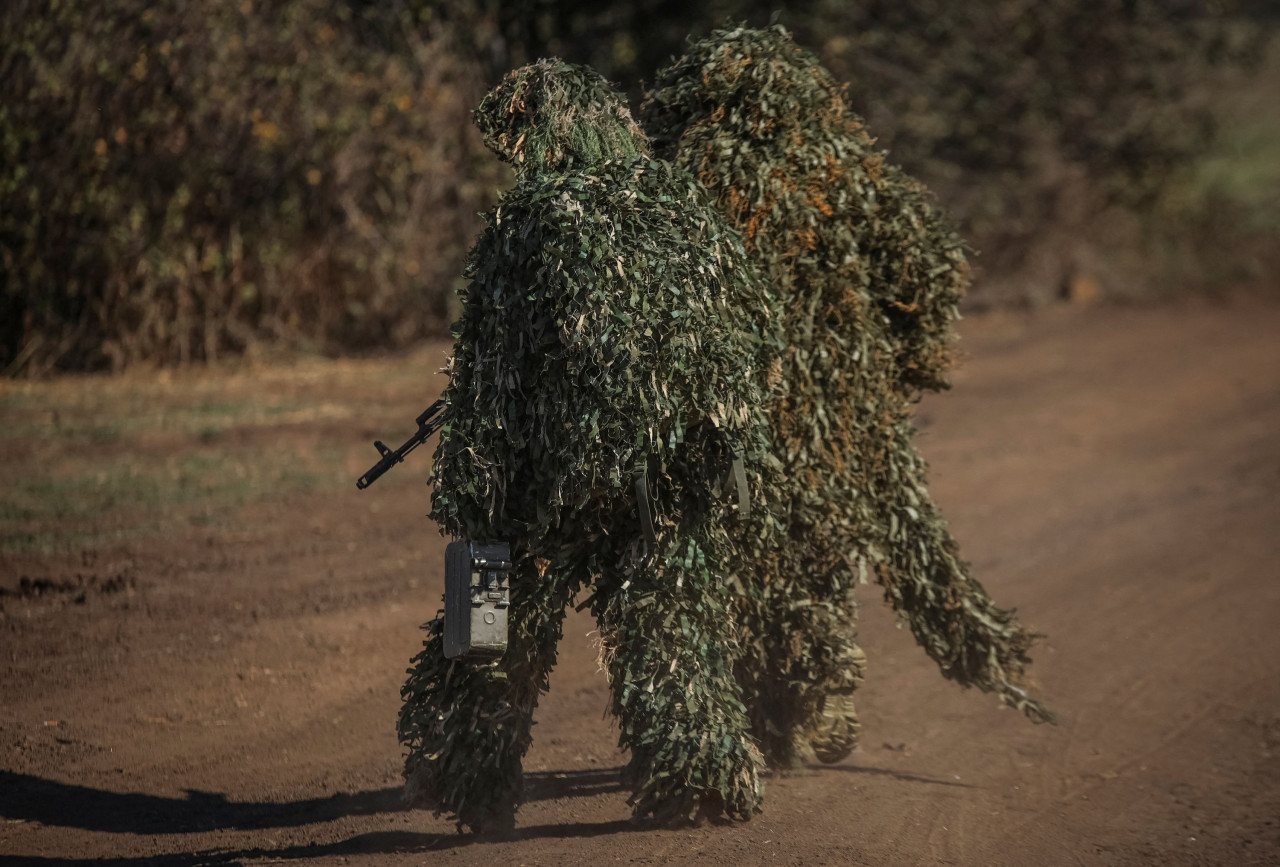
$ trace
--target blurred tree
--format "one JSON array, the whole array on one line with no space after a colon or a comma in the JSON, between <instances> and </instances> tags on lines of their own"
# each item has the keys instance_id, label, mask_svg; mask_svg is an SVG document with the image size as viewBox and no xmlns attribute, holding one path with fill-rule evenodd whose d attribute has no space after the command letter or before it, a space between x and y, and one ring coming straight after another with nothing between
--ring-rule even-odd
<instances>
[{"instance_id":1,"label":"blurred tree","mask_svg":"<svg viewBox=\"0 0 1280 867\"><path fill-rule=\"evenodd\" d=\"M1056 244L1064 234L1079 238L1102 211L1117 206L1134 213L1149 213L1177 176L1207 150L1215 128L1206 86L1224 71L1257 61L1267 30L1240 17L1240 7L1212 0L995 0L959 4L936 0L864 0L855 4L819 0L808 32L837 76L850 82L849 98L896 160L929 180L985 255L987 271L1017 272L1042 237Z\"/></svg>"},{"instance_id":2,"label":"blurred tree","mask_svg":"<svg viewBox=\"0 0 1280 867\"><path fill-rule=\"evenodd\" d=\"M1205 84L1257 58L1267 30L1259 23L1275 5L1257 0L981 0L961 4L939 0L801 0L776 13L774 5L746 0L719 0L710 6L655 0L613 7L569 0L473 0L453 13L489 21L486 60L494 77L510 66L547 53L591 64L638 96L640 82L681 52L686 33L698 38L728 18L759 26L775 15L850 85L846 96L896 162L931 185L983 256L977 260L983 271L1048 283L1039 292L1052 291L1076 264L1056 261L1038 278L1027 273L1028 264L1047 248L1080 246L1089 236L1100 243L1138 216L1148 216L1181 172L1203 154L1213 136L1213 107L1205 102Z\"/></svg>"},{"instance_id":3,"label":"blurred tree","mask_svg":"<svg viewBox=\"0 0 1280 867\"><path fill-rule=\"evenodd\" d=\"M654 0L600 6L579 0L156 0L8 0L0 10L0 364L10 374L203 360L273 342L327 351L400 346L444 329L449 301L482 208L506 176L483 150L468 115L487 86L513 67L546 54L592 65L640 98L643 80L683 51L686 35L701 36L729 18L763 26L775 12L759 0L715 0L703 5ZM1278 13L1271 0L859 0L800 0L779 18L849 86L848 98L896 162L928 183L981 253L977 299L992 295L991 276L1024 273L1040 249L1056 251L1042 283L1060 282L1070 265L1056 250L1116 232L1118 213L1133 230L1207 145L1214 130L1203 83L1253 58Z\"/></svg>"},{"instance_id":4,"label":"blurred tree","mask_svg":"<svg viewBox=\"0 0 1280 867\"><path fill-rule=\"evenodd\" d=\"M445 299L479 223L472 216L498 178L468 118L483 87L476 64L447 50L447 29L402 4L330 0L222 3L211 0L125 0L106 5L88 0L13 0L0 11L0 202L0 368L29 373L210 359L267 341L320 349L402 346L442 326Z\"/></svg>"},{"instance_id":5,"label":"blurred tree","mask_svg":"<svg viewBox=\"0 0 1280 867\"><path fill-rule=\"evenodd\" d=\"M511 69L544 57L557 56L571 62L591 65L607 78L632 89L632 97L639 96L638 84L682 52L686 39L703 33L725 20L742 18L767 19L775 6L755 0L712 0L697 4L672 0L639 0L624 4L603 4L581 0L464 0L435 4L438 14L458 24L458 34L472 34L465 47L485 63L488 76L495 82Z\"/></svg>"}]
</instances>

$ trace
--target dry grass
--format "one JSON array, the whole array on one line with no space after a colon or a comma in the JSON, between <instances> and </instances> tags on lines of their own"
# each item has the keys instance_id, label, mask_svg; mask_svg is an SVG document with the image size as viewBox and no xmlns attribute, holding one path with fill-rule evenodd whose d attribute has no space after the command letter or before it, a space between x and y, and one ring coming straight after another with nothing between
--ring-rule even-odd
<instances>
[{"instance_id":1,"label":"dry grass","mask_svg":"<svg viewBox=\"0 0 1280 867\"><path fill-rule=\"evenodd\" d=\"M243 509L257 502L285 499L300 491L334 489L348 485L377 458L368 441L376 436L397 444L413 430L412 419L438 394L442 383L431 376L443 361L443 347L433 346L406 358L374 361L303 360L276 366L131 373L122 377L78 376L43 382L0 381L0 551L54 551L97 546L188 527L235 526ZM421 474L400 472L385 479L382 485L421 482ZM416 454L417 470L426 470L428 452Z\"/></svg>"}]
</instances>

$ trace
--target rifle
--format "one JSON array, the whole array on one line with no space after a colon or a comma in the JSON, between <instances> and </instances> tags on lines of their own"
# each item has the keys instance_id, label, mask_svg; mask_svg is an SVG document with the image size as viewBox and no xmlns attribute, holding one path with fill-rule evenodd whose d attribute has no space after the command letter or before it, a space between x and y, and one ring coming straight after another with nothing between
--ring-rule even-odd
<instances>
[{"instance_id":1,"label":"rifle","mask_svg":"<svg viewBox=\"0 0 1280 867\"><path fill-rule=\"evenodd\" d=\"M437 415L444 407L445 401L441 399L435 402L416 418L418 429L401 447L393 451L380 441L375 440L374 445L382 457L373 467L357 480L356 485L358 489L365 489L395 465L403 461L405 456L415 448L423 443L438 429L443 425L443 417Z\"/></svg>"}]
</instances>

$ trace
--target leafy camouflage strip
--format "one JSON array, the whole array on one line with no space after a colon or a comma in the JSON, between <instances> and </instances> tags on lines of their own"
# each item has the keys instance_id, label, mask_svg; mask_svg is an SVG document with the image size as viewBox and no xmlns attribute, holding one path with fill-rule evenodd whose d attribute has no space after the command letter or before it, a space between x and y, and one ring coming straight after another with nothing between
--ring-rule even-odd
<instances>
[{"instance_id":1,"label":"leafy camouflage strip","mask_svg":"<svg viewBox=\"0 0 1280 867\"><path fill-rule=\"evenodd\" d=\"M740 597L760 597L758 573L738 555L737 533L767 538L779 530L767 506L775 484L763 409L781 350L772 303L733 231L707 202L696 179L648 156L634 136L580 135L572 131L626 114L620 99L591 71L550 61L513 73L482 105L477 122L501 150L549 155L516 163L517 182L490 215L470 258L433 475L433 517L451 535L510 540L515 561L509 649L498 664L478 665L442 659L438 626L433 626L406 682L399 732L408 749L406 779L409 795L476 828L503 824L522 799L520 761L528 746L531 715L554 659L564 607L579 588L598 621L622 746L629 750L635 814L676 821L721 812L744 819L760 808L762 760L734 672L742 651L738 630ZM724 490L732 439L741 444L753 501L750 518L741 522ZM646 472L655 539L649 544L641 528L634 479ZM567 114L580 119L545 142L546 121ZM597 141L615 144L612 160L592 162Z\"/></svg>"},{"instance_id":2,"label":"leafy camouflage strip","mask_svg":"<svg viewBox=\"0 0 1280 867\"><path fill-rule=\"evenodd\" d=\"M771 761L796 762L797 732L822 732L825 695L840 693L839 659L855 648L853 585L873 571L893 605L948 678L989 691L1039 722L1050 715L1022 686L1033 634L994 603L970 575L925 488L926 466L913 446L909 404L923 391L944 388L953 353L958 302L970 279L962 242L947 225L921 185L884 160L858 118L847 109L842 89L812 55L798 48L783 29L728 29L715 32L657 75L640 117L658 153L695 174L742 237L749 254L776 291L789 346L781 371L781 397L769 410L775 452L785 465L779 489L767 492L795 545L777 548L769 536L753 546L751 557L770 578L756 610L743 613L745 656L740 668L748 705L765 710L752 722ZM790 648L769 636L779 623L794 629Z\"/></svg>"}]
</instances>

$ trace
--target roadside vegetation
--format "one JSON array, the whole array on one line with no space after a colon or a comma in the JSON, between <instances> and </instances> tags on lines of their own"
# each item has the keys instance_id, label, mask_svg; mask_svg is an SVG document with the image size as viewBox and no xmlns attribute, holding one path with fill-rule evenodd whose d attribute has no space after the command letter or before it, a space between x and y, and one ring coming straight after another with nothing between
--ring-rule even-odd
<instances>
[{"instance_id":1,"label":"roadside vegetation","mask_svg":"<svg viewBox=\"0 0 1280 867\"><path fill-rule=\"evenodd\" d=\"M653 73L695 37L730 19L766 24L775 7L750 0L694 5L663 0L608 6L574 0L479 0L373 3L362 0L119 0L13 0L0 6L0 373L12 377L204 363L283 352L340 355L404 349L447 333L463 265L483 211L511 177L484 149L468 115L483 93L507 70L544 54L592 64L639 100ZM1252 0L982 0L964 5L928 0L877 0L856 4L810 0L789 5L780 20L849 84L848 98L895 161L928 183L979 253L972 305L1044 304L1084 277L1112 297L1232 275L1222 252L1275 229L1265 210L1277 99L1267 91L1251 110L1231 116L1231 97L1263 88L1257 71L1276 20L1270 5Z\"/></svg>"},{"instance_id":2,"label":"roadside vegetation","mask_svg":"<svg viewBox=\"0 0 1280 867\"><path fill-rule=\"evenodd\" d=\"M429 374L442 360L440 345L398 361L303 360L293 364L210 371L166 371L116 377L70 376L44 381L0 382L0 553L54 553L96 548L200 528L233 532L252 521L251 508L260 503L279 503L304 492L346 489L377 458L371 439L401 440L413 431L412 420L435 394ZM421 474L401 471L378 482L380 487L421 482ZM418 456L425 468L427 451Z\"/></svg>"}]
</instances>

